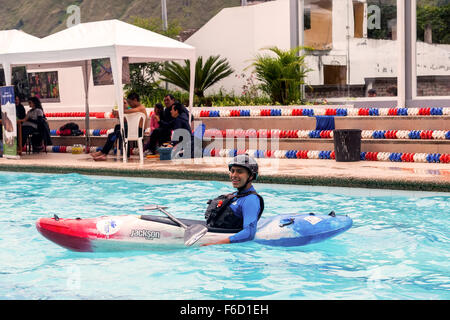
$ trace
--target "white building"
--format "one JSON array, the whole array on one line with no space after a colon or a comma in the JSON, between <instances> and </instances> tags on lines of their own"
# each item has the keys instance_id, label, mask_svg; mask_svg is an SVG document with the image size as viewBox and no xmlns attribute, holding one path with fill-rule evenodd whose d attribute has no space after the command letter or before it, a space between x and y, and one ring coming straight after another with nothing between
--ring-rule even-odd
<instances>
[{"instance_id":1,"label":"white building","mask_svg":"<svg viewBox=\"0 0 450 320\"><path fill-rule=\"evenodd\" d=\"M381 86L395 85L398 65L397 49L397 40L376 40L367 38L368 30L376 22L373 9L367 6L366 0L305 0L305 12L311 17L304 34L304 44L318 49L306 59L308 66L314 70L308 74L307 83L314 87L317 97L345 97L353 94L349 90L362 95L378 81L383 81ZM235 77L243 73L250 75L252 67L248 68L256 54L268 53L260 48L275 46L284 49L290 49L290 0L279 0L223 9L189 38L184 42L195 47L198 56L220 55L228 59L235 73L209 89L207 93L217 92L221 88L240 96L245 79ZM445 81L427 83L422 90L437 90L450 96L450 45L440 45L417 42L417 77L442 77ZM84 111L85 101L81 68L67 68L58 70L60 102L44 103L45 112L72 111ZM90 111L110 111L116 102L113 85L94 86L92 79L89 88ZM392 38L396 38L396 24L392 21ZM27 72L55 71L55 69L31 70Z\"/></svg>"},{"instance_id":2,"label":"white building","mask_svg":"<svg viewBox=\"0 0 450 320\"><path fill-rule=\"evenodd\" d=\"M376 28L380 12L373 7L368 7L366 0L305 0L305 12L311 19L304 31L304 44L318 49L305 59L309 67L314 70L308 74L307 83L313 86L324 85L338 86L351 85L341 90L341 96L345 96L349 87L355 86L366 91L379 79L384 79L389 83L396 84L398 61L398 44L396 40L396 20L390 21L392 40L368 39L368 28ZM256 54L269 53L259 50L265 47L276 46L282 49L290 49L290 0L277 0L254 5L228 8L222 10L200 29L184 42L196 47L198 56L220 55L226 57L237 74L244 73L248 76L253 68L248 68ZM417 76L450 76L450 45L439 45L417 42ZM244 80L231 75L209 90L217 91L221 88L241 94ZM447 86L447 95L450 95L450 90Z\"/></svg>"}]
</instances>

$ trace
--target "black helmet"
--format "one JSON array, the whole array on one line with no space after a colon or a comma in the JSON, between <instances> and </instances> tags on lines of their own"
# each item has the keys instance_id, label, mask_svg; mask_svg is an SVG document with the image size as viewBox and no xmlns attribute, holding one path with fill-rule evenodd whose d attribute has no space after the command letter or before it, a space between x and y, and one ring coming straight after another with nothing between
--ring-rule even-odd
<instances>
[{"instance_id":1,"label":"black helmet","mask_svg":"<svg viewBox=\"0 0 450 320\"><path fill-rule=\"evenodd\" d=\"M242 154L235 157L234 157L232 161L228 164L229 170L231 170L232 166L238 166L246 168L249 172L251 177L253 174L253 180L256 180L258 176L258 165L255 159L247 154Z\"/></svg>"}]
</instances>

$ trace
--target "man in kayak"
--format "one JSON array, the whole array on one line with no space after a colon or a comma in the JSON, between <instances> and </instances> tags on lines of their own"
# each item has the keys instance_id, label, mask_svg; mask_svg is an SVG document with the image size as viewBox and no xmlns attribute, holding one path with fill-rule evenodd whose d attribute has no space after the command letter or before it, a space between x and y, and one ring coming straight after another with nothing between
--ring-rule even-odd
<instances>
[{"instance_id":1,"label":"man in kayak","mask_svg":"<svg viewBox=\"0 0 450 320\"><path fill-rule=\"evenodd\" d=\"M205 214L208 227L222 228L240 230L233 235L221 241L203 244L204 245L223 244L243 242L253 240L257 229L257 223L264 209L264 202L262 197L257 193L251 183L256 180L258 176L258 165L255 159L246 154L236 156L229 164L230 179L234 188L238 191L227 195L218 196L218 198L211 200Z\"/></svg>"}]
</instances>

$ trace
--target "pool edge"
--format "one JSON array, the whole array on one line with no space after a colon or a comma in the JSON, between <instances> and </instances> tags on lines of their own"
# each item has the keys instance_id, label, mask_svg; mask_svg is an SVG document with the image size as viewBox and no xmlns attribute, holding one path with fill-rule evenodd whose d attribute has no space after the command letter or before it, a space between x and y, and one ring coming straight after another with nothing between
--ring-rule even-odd
<instances>
[{"instance_id":1,"label":"pool edge","mask_svg":"<svg viewBox=\"0 0 450 320\"><path fill-rule=\"evenodd\" d=\"M441 182L422 180L380 179L352 177L320 176L311 175L306 176L272 175L270 176L267 175L258 177L258 183L300 185L338 187L381 189L421 191L450 192L450 182ZM137 177L149 178L206 180L229 181L228 174L209 171L169 170L164 170L126 169L90 168L66 166L61 167L52 166L0 164L0 171L47 173L65 174L68 173L76 173L90 175Z\"/></svg>"}]
</instances>

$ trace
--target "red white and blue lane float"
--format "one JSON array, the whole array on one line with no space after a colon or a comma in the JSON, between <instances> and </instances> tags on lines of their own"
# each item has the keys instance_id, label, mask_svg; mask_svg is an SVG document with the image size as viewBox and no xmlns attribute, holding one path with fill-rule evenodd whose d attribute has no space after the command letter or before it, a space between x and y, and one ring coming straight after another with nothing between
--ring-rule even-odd
<instances>
[{"instance_id":1,"label":"red white and blue lane float","mask_svg":"<svg viewBox=\"0 0 450 320\"><path fill-rule=\"evenodd\" d=\"M450 115L450 108L436 107L406 108L356 108L345 106L315 106L311 108L299 106L287 106L283 107L273 106L261 107L219 107L195 108L193 112L194 117L198 118L209 117L281 117L292 116L296 117L305 116L318 116L322 115L337 116L348 116L352 117L359 116L429 116L443 116ZM87 114L84 112L46 112L46 118L84 118ZM90 112L89 115L92 118L114 118L113 112ZM149 116L154 112L151 110Z\"/></svg>"},{"instance_id":2,"label":"red white and blue lane float","mask_svg":"<svg viewBox=\"0 0 450 320\"><path fill-rule=\"evenodd\" d=\"M233 157L239 154L248 154L252 155L256 158L287 159L311 159L334 160L335 156L334 150L264 150L212 149L205 148L203 151L203 157ZM432 163L450 163L450 154L430 153L413 153L391 152L361 152L360 157L360 161L374 161L407 162ZM86 146L80 144L80 152L74 152L74 146L47 146L47 152L62 153L86 153ZM89 152L99 151L103 147L90 146ZM138 155L138 148L130 148L131 155Z\"/></svg>"},{"instance_id":3,"label":"red white and blue lane float","mask_svg":"<svg viewBox=\"0 0 450 320\"><path fill-rule=\"evenodd\" d=\"M324 115L350 117L407 116L450 116L450 108L429 107L415 108L356 108L345 106L316 106L312 108L297 106L280 107L276 106L268 107L221 107L195 108L193 112L195 118L214 117L291 117ZM223 130L207 129L204 137L265 138L276 137L282 139L333 139L333 130L282 130L276 129L242 130ZM450 154L440 153L413 153L391 152L361 152L360 159L368 161L415 162L432 163L450 163ZM361 139L410 139L433 140L450 140L450 130L362 130ZM245 152L260 158L314 159L334 159L334 150L246 150ZM202 154L207 157L232 157L242 151L233 149L210 149L206 148ZM64 113L46 113L47 118L85 118L86 112L66 112ZM47 152L72 152L72 146L55 146L47 146ZM110 129L94 129L89 132L91 136L106 136L114 130ZM109 112L91 112L89 117L98 118L114 118L113 114ZM59 130L52 130L51 134L55 136L60 135ZM100 147L91 147L89 152L99 151ZM132 154L137 154L137 150L131 150ZM86 152L85 146L82 152Z\"/></svg>"},{"instance_id":4,"label":"red white and blue lane float","mask_svg":"<svg viewBox=\"0 0 450 320\"><path fill-rule=\"evenodd\" d=\"M153 215L133 215L105 216L94 218L80 219L64 219L55 215L53 218L40 218L36 223L36 228L44 237L60 246L73 251L86 252L140 251L164 248L179 248L192 245L196 246L225 239L240 230L234 230L205 227L205 222L201 220L179 219ZM343 233L352 226L352 219L345 215L336 215L333 211L328 214L285 214L264 218L259 220L254 242L264 245L288 247L306 245L323 241ZM196 230L204 229L203 233L193 234L192 238L187 240L186 236L189 228Z\"/></svg>"}]
</instances>

